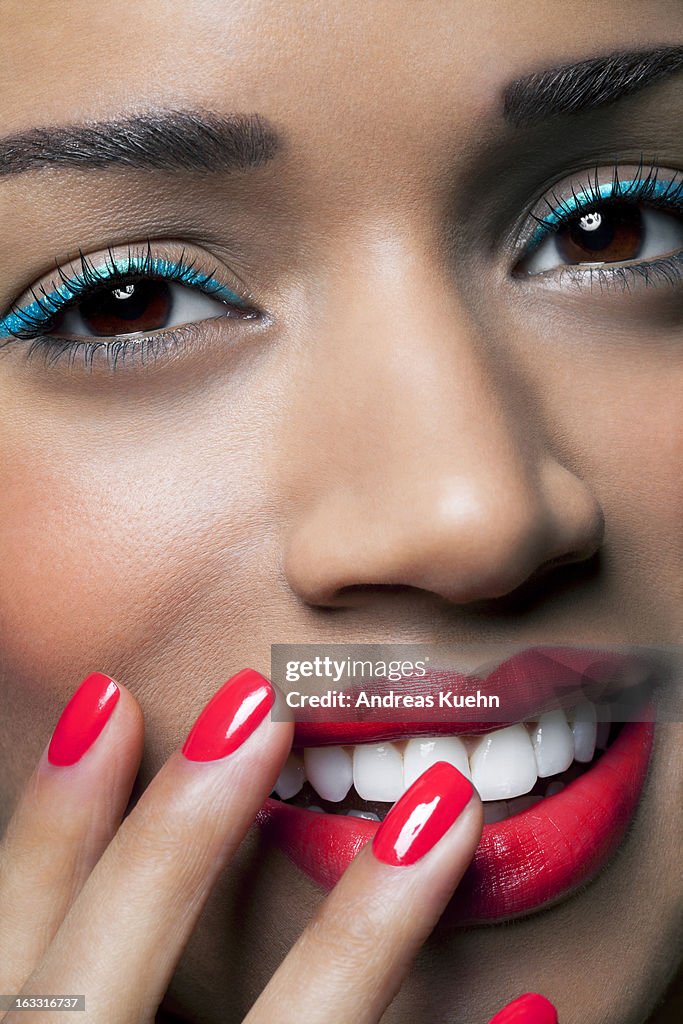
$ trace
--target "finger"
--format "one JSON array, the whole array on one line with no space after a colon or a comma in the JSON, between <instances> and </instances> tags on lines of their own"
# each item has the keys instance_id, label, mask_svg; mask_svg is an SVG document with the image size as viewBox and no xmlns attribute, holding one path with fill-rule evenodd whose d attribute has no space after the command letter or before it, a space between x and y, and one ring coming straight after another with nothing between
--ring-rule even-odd
<instances>
[{"instance_id":1,"label":"finger","mask_svg":"<svg viewBox=\"0 0 683 1024\"><path fill-rule=\"evenodd\" d=\"M376 1024L395 995L415 953L432 930L473 855L481 834L483 815L481 803L470 782L450 764L439 762L426 771L403 795L380 826L374 838L355 859L322 906L320 913L303 933L246 1018L245 1024L291 1024L305 1020L309 1024Z\"/></svg>"},{"instance_id":2,"label":"finger","mask_svg":"<svg viewBox=\"0 0 683 1024\"><path fill-rule=\"evenodd\" d=\"M534 993L526 993L504 1007L490 1020L489 1024L558 1024L558 1016L555 1007L544 996Z\"/></svg>"},{"instance_id":3,"label":"finger","mask_svg":"<svg viewBox=\"0 0 683 1024\"><path fill-rule=\"evenodd\" d=\"M133 696L104 674L93 673L82 682L62 712L50 741L24 789L0 845L0 993L17 993L43 956L69 908L118 827L124 813L139 764L143 740L142 713Z\"/></svg>"},{"instance_id":4,"label":"finger","mask_svg":"<svg viewBox=\"0 0 683 1024\"><path fill-rule=\"evenodd\" d=\"M168 986L174 968L193 929L215 880L232 856L272 788L292 743L292 722L273 722L269 713L277 695L268 680L248 668L234 676L211 699L198 718L181 751L175 751L144 792L95 867L65 919L43 961L23 990L27 993L54 992L85 993L88 1019L116 1024L152 1020Z\"/></svg>"}]
</instances>

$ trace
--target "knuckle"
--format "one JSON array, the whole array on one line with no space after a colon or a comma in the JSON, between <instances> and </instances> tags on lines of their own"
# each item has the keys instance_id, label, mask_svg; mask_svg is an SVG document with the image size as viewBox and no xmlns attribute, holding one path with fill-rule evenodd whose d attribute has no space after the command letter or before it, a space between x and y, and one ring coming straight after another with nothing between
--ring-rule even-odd
<instances>
[{"instance_id":1,"label":"knuckle","mask_svg":"<svg viewBox=\"0 0 683 1024\"><path fill-rule=\"evenodd\" d=\"M352 976L372 969L372 965L381 959L385 933L387 929L383 926L386 916L385 900L377 894L367 894L367 898L360 904L355 902L351 911L336 916L333 930L323 915L315 919L311 932L311 938L315 949L323 946L335 973Z\"/></svg>"},{"instance_id":2,"label":"knuckle","mask_svg":"<svg viewBox=\"0 0 683 1024\"><path fill-rule=\"evenodd\" d=\"M200 889L207 868L205 850L207 845L202 831L195 828L181 815L172 813L164 806L142 808L138 805L121 826L115 839L118 849L118 861L124 865L127 876L138 876L164 884L172 884L178 895Z\"/></svg>"}]
</instances>

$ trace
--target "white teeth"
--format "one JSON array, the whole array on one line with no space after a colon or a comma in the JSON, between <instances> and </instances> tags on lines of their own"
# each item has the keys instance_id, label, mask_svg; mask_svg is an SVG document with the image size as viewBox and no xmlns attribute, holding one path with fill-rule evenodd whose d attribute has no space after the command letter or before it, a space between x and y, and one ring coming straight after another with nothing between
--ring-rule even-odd
<instances>
[{"instance_id":1,"label":"white teeth","mask_svg":"<svg viewBox=\"0 0 683 1024\"><path fill-rule=\"evenodd\" d=\"M505 800L526 794L532 789L537 779L536 762L528 733L524 725L518 724L501 729L482 738L470 758L472 781L482 800Z\"/></svg>"},{"instance_id":2,"label":"white teeth","mask_svg":"<svg viewBox=\"0 0 683 1024\"><path fill-rule=\"evenodd\" d=\"M360 810L350 810L347 812L347 816L350 816L363 819L375 821L380 821L379 816L373 812L368 812Z\"/></svg>"},{"instance_id":3,"label":"white teeth","mask_svg":"<svg viewBox=\"0 0 683 1024\"><path fill-rule=\"evenodd\" d=\"M287 800L294 796L301 790L306 779L303 761L301 757L291 752L284 765L275 785L274 790L282 800Z\"/></svg>"},{"instance_id":4,"label":"white teeth","mask_svg":"<svg viewBox=\"0 0 683 1024\"><path fill-rule=\"evenodd\" d=\"M305 748L304 755L306 777L316 791L323 799L334 802L338 802L344 799L349 791L353 782L353 763L350 754L343 748L339 746Z\"/></svg>"},{"instance_id":5,"label":"white teeth","mask_svg":"<svg viewBox=\"0 0 683 1024\"><path fill-rule=\"evenodd\" d=\"M316 805L309 805L306 809L311 812L318 813L325 813L322 808Z\"/></svg>"},{"instance_id":6,"label":"white teeth","mask_svg":"<svg viewBox=\"0 0 683 1024\"><path fill-rule=\"evenodd\" d=\"M408 741L404 750L403 757L404 787L406 789L429 767L439 761L445 761L453 765L468 778L470 778L470 769L465 745L456 737L447 736L431 738L415 738Z\"/></svg>"},{"instance_id":7,"label":"white teeth","mask_svg":"<svg viewBox=\"0 0 683 1024\"><path fill-rule=\"evenodd\" d=\"M585 702L575 708L572 717L571 725L574 742L574 756L577 761L587 763L593 759L597 738L597 726L595 706L591 703Z\"/></svg>"},{"instance_id":8,"label":"white teeth","mask_svg":"<svg viewBox=\"0 0 683 1024\"><path fill-rule=\"evenodd\" d=\"M574 755L574 743L572 733L562 710L555 710L542 715L532 732L531 738L537 765L537 775L542 778L554 775L566 770L572 762Z\"/></svg>"},{"instance_id":9,"label":"white teeth","mask_svg":"<svg viewBox=\"0 0 683 1024\"><path fill-rule=\"evenodd\" d=\"M355 746L353 756L353 782L356 790L361 799L373 801L395 802L403 793L403 761L400 751L391 743L381 743L379 744L365 744Z\"/></svg>"},{"instance_id":10,"label":"white teeth","mask_svg":"<svg viewBox=\"0 0 683 1024\"><path fill-rule=\"evenodd\" d=\"M596 707L584 701L566 714L560 710L544 713L532 724L508 726L482 736L456 736L416 737L401 743L385 742L344 747L339 746L306 748L302 758L296 754L290 755L275 786L275 791L284 801L296 795L307 779L323 800L338 803L345 800L353 784L360 800L394 803L421 774L437 761L447 761L472 780L484 802L512 800L529 794L537 779L558 775L566 770L574 759L585 764L593 759L596 747L602 750L607 743L610 722L597 722ZM379 820L369 812L346 810L347 814ZM600 707L601 717L608 716L608 708ZM561 790L549 788L548 795Z\"/></svg>"}]
</instances>

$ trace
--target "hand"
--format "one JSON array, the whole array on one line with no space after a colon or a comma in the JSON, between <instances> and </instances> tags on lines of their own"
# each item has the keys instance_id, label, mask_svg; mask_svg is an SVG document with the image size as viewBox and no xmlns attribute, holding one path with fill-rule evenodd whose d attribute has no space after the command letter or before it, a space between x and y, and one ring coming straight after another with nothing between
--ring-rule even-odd
<instances>
[{"instance_id":1,"label":"hand","mask_svg":"<svg viewBox=\"0 0 683 1024\"><path fill-rule=\"evenodd\" d=\"M127 690L100 673L88 677L72 697L22 795L0 846L0 992L27 995L86 993L86 1011L77 1019L100 1024L151 1024L212 887L232 857L273 786L292 744L293 724L269 715L278 694L266 679L246 669L223 686L202 711L182 749L170 756L127 817L123 819L143 750L143 720L139 705ZM244 1024L375 1024L396 993L413 957L434 926L476 850L482 827L482 804L469 782L454 768L441 762L426 772L394 807L372 841L360 852L285 959L247 1016ZM539 996L525 996L494 1017L496 1024L526 1021L547 1024L557 1020L553 1007ZM9 1010L2 1024L74 1024L71 1011Z\"/></svg>"}]
</instances>

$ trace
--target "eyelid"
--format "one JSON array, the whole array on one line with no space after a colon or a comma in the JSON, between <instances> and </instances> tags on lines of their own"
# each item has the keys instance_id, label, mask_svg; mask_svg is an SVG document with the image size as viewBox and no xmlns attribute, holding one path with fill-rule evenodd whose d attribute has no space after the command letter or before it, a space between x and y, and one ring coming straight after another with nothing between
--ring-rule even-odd
<instances>
[{"instance_id":1,"label":"eyelid","mask_svg":"<svg viewBox=\"0 0 683 1024\"><path fill-rule=\"evenodd\" d=\"M648 200L655 201L663 199L671 193L675 183L671 180L658 181L646 189L642 189L642 180L632 179L620 183L619 189L615 189L613 183L600 183L594 191L574 193L549 213L537 227L527 245L529 251L533 251L553 229L560 226L573 217L589 209L598 203L610 200L629 198L642 201ZM672 197L671 206L675 205L675 201Z\"/></svg>"},{"instance_id":2,"label":"eyelid","mask_svg":"<svg viewBox=\"0 0 683 1024\"><path fill-rule=\"evenodd\" d=\"M645 203L665 209L683 209L683 171L655 166L645 166L642 161L636 165L621 164L577 172L553 185L531 207L519 229L515 248L520 259L531 255L545 239L573 217L598 203L619 199Z\"/></svg>"},{"instance_id":3,"label":"eyelid","mask_svg":"<svg viewBox=\"0 0 683 1024\"><path fill-rule=\"evenodd\" d=\"M57 266L57 278L33 286L29 291L29 297L23 297L13 304L7 314L0 318L0 337L25 337L40 326L49 324L52 318L97 288L128 278L147 277L172 281L203 292L218 300L249 312L255 307L243 287L242 294L219 281L216 275L216 264L210 272L198 269L198 259L186 258L187 246L180 246L180 256L174 257L167 254L172 243L159 243L155 248L166 251L166 255L154 254L151 242L142 248L127 247L122 253L110 248L100 258L81 254L78 261L81 269L76 269L76 260L70 262L70 270Z\"/></svg>"}]
</instances>

